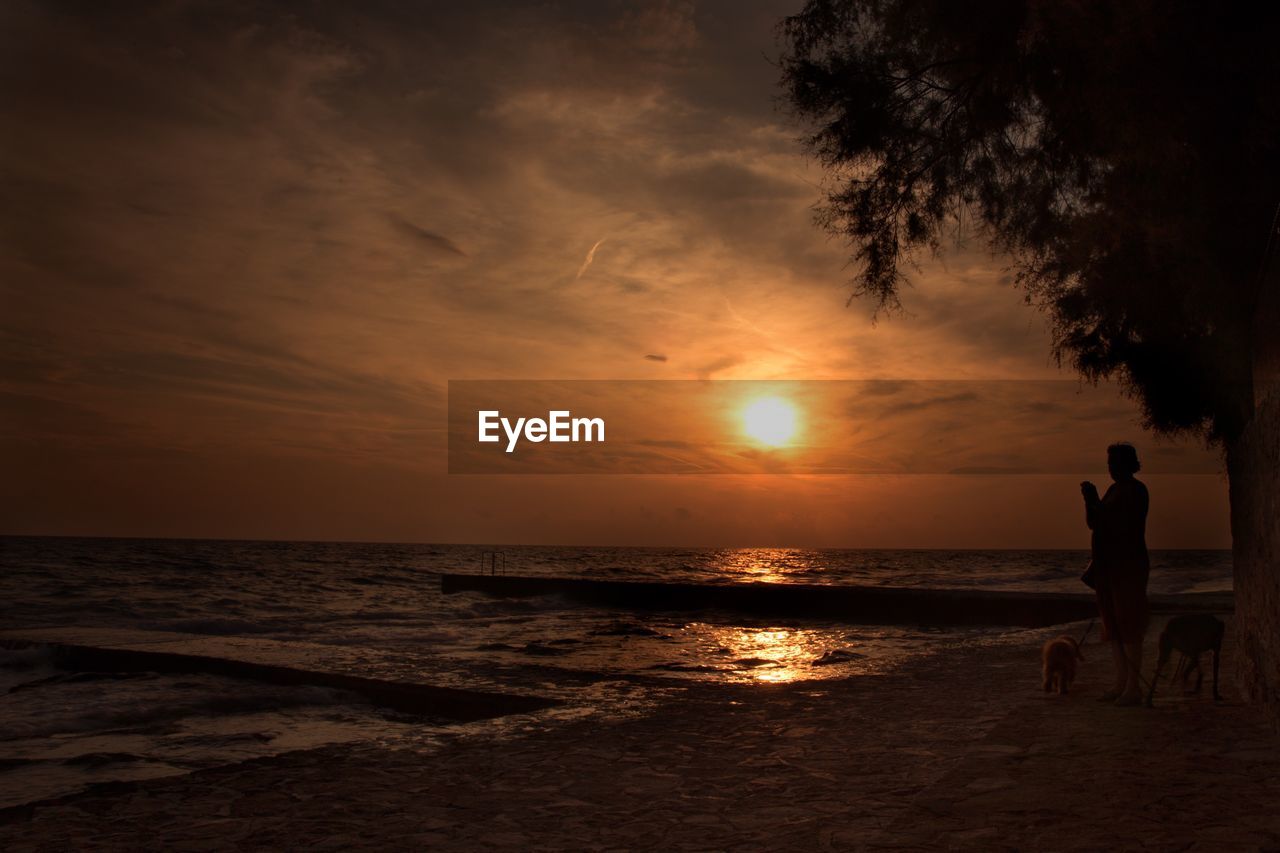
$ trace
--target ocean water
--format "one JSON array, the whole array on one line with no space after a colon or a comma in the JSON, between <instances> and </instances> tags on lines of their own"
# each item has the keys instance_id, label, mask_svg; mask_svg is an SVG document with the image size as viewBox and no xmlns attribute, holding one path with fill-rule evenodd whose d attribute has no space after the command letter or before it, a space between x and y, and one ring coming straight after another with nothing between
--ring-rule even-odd
<instances>
[{"instance_id":1,"label":"ocean water","mask_svg":"<svg viewBox=\"0 0 1280 853\"><path fill-rule=\"evenodd\" d=\"M667 693L705 682L775 683L852 677L874 673L954 644L989 641L1008 632L996 629L933 629L750 619L727 613L633 613L579 605L553 597L503 601L471 593L441 595L438 573L481 570L485 546L36 538L0 538L0 626L11 632L61 626L189 633L271 645L301 667L334 667L362 675L486 689L533 691L565 699L566 707L529 719L460 726L383 711L339 691L149 673L77 673L58 670L46 650L0 648L0 807L66 794L98 782L161 776L323 744L368 742L427 751L451 736L490 736L506 728L550 725L579 715L640 713ZM508 574L723 583L767 582L1079 591L1085 551L931 551L549 547L503 547ZM1152 593L1230 590L1230 553L1219 551L1153 552Z\"/></svg>"}]
</instances>

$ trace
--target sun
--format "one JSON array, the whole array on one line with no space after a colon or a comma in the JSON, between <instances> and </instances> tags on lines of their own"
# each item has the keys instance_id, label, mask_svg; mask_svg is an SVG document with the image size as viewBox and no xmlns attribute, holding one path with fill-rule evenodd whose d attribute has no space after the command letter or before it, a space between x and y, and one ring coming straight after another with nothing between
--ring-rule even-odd
<instances>
[{"instance_id":1,"label":"sun","mask_svg":"<svg viewBox=\"0 0 1280 853\"><path fill-rule=\"evenodd\" d=\"M796 408L787 400L777 397L765 397L754 400L743 409L742 414L743 429L747 436L763 444L773 447L780 447L789 443L797 432L798 420Z\"/></svg>"}]
</instances>

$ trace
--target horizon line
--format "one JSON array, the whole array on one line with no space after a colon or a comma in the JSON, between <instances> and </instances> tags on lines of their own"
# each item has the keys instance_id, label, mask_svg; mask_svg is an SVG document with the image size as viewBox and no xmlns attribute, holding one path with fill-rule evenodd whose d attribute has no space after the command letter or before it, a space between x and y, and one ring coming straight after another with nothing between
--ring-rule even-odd
<instances>
[{"instance_id":1,"label":"horizon line","mask_svg":"<svg viewBox=\"0 0 1280 853\"><path fill-rule=\"evenodd\" d=\"M24 533L0 533L0 539L66 539L136 541L343 545L382 545L486 548L490 550L508 548L618 548L641 549L850 551L1019 551L1023 552L1046 551L1090 551L1088 546L1059 547L1051 546L1017 547L987 546L983 547L961 546L932 546L928 547L828 545L819 546L793 545L704 544L548 543L456 542L404 540L314 539L208 536L164 536ZM1214 547L1148 547L1150 552L1193 551L1233 551L1232 546Z\"/></svg>"}]
</instances>

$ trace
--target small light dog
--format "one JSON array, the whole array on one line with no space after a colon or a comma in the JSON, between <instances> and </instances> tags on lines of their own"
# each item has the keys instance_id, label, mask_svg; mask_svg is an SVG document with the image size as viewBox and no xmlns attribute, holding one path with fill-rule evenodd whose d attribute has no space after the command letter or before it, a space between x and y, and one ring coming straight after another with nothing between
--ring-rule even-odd
<instances>
[{"instance_id":1,"label":"small light dog","mask_svg":"<svg viewBox=\"0 0 1280 853\"><path fill-rule=\"evenodd\" d=\"M1076 674L1076 661L1084 659L1079 649L1078 643L1074 638L1064 635L1046 642L1042 650L1042 664L1043 688L1046 693L1055 692L1061 695L1066 695Z\"/></svg>"}]
</instances>

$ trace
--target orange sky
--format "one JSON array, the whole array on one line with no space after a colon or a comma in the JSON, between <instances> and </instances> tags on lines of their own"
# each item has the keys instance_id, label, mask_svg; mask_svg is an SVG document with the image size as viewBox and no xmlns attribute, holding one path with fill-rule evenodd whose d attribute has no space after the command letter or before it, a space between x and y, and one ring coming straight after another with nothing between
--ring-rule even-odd
<instances>
[{"instance_id":1,"label":"orange sky","mask_svg":"<svg viewBox=\"0 0 1280 853\"><path fill-rule=\"evenodd\" d=\"M448 476L445 455L445 385L449 379L1070 379L1050 363L1044 318L1024 305L1003 263L974 244L925 260L904 297L907 313L872 322L868 305L847 306L847 252L810 222L823 174L804 159L778 102L772 25L796 3L599 3L301 7L291 15L247 5L159 3L126 12L13 2L0 11L6 128L0 140L7 203L0 215L0 396L0 532L433 541L962 547L1086 547L1075 476L551 477ZM1218 476L1151 476L1153 547L1229 547L1224 480ZM1134 426L1124 436L1144 449L1152 441Z\"/></svg>"}]
</instances>

